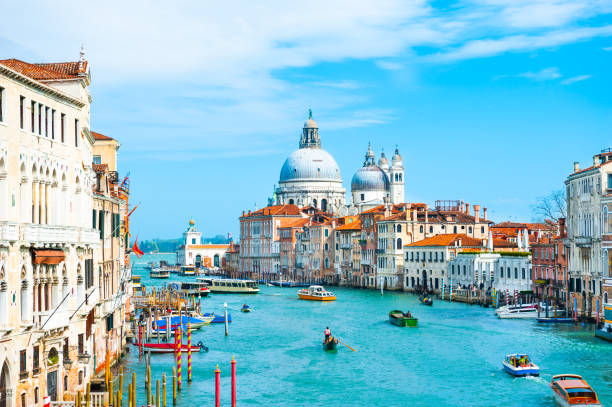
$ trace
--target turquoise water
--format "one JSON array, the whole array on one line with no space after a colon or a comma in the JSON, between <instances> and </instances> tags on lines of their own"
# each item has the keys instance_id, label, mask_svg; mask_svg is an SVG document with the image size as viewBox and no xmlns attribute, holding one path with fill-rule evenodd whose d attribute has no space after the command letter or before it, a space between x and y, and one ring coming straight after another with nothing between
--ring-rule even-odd
<instances>
[{"instance_id":1,"label":"turquoise water","mask_svg":"<svg viewBox=\"0 0 612 407\"><path fill-rule=\"evenodd\" d=\"M542 326L532 321L498 320L491 309L438 301L431 307L420 305L414 295L396 293L334 288L338 301L325 303L297 300L296 289L263 287L259 295L214 295L201 301L203 311L221 312L226 301L233 317L229 337L225 337L223 324L210 325L193 334L192 342L203 341L211 352L192 355L193 384L186 384L186 354L183 360L184 387L178 398L178 405L214 405L214 369L218 362L222 373L222 405L230 405L230 362L233 354L237 361L238 405L243 406L273 405L278 406L371 406L377 404L387 406L554 406L548 384L553 374L574 373L583 375L598 393L603 404L612 405L612 345L593 337L592 327L572 326ZM506 353L527 352L541 369L540 378L513 378L502 371L501 361ZM418 328L400 328L389 324L387 315L390 309L410 309L419 319ZM337 353L322 352L321 342L326 325L330 327L334 335L358 351L356 353L340 345ZM127 369L135 369L139 378L137 386L140 406L144 396L144 363L140 362L134 348L128 357ZM161 379L162 371L171 376L173 355L151 355L153 377ZM238 311L245 301L253 308L253 312L245 314ZM143 282L149 281L143 269ZM171 401L171 386L167 398ZM141 263L149 259L136 260Z\"/></svg>"}]
</instances>

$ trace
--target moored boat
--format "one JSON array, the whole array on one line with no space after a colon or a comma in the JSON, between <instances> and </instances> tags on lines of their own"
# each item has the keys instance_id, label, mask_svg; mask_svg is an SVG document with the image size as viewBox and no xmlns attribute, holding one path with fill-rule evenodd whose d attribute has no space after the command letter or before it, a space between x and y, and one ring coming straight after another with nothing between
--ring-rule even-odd
<instances>
[{"instance_id":1,"label":"moored boat","mask_svg":"<svg viewBox=\"0 0 612 407\"><path fill-rule=\"evenodd\" d=\"M191 281L184 282L173 282L168 284L169 288L182 292L189 295L197 295L202 297L206 297L210 292L210 290L206 284L202 282L196 281L197 282Z\"/></svg>"},{"instance_id":2,"label":"moored boat","mask_svg":"<svg viewBox=\"0 0 612 407\"><path fill-rule=\"evenodd\" d=\"M426 295L422 295L419 299L421 303L425 305L432 306L433 304L433 298L430 296Z\"/></svg>"},{"instance_id":3,"label":"moored boat","mask_svg":"<svg viewBox=\"0 0 612 407\"><path fill-rule=\"evenodd\" d=\"M409 310L405 313L400 310L393 310L389 312L389 321L393 324L402 327L417 327L418 319L412 316Z\"/></svg>"},{"instance_id":4,"label":"moored boat","mask_svg":"<svg viewBox=\"0 0 612 407\"><path fill-rule=\"evenodd\" d=\"M241 312L251 312L251 308L246 304L244 304L241 309Z\"/></svg>"},{"instance_id":5,"label":"moored boat","mask_svg":"<svg viewBox=\"0 0 612 407\"><path fill-rule=\"evenodd\" d=\"M573 323L575 319L568 317L543 317L541 318L536 318L537 322L540 323Z\"/></svg>"},{"instance_id":6,"label":"moored boat","mask_svg":"<svg viewBox=\"0 0 612 407\"><path fill-rule=\"evenodd\" d=\"M182 276L194 276L196 275L196 271L195 266L191 265L185 265L180 267L179 272L178 274Z\"/></svg>"},{"instance_id":7,"label":"moored boat","mask_svg":"<svg viewBox=\"0 0 612 407\"><path fill-rule=\"evenodd\" d=\"M150 278L162 279L169 278L170 276L170 272L161 268L152 268L150 272Z\"/></svg>"},{"instance_id":8,"label":"moored boat","mask_svg":"<svg viewBox=\"0 0 612 407\"><path fill-rule=\"evenodd\" d=\"M313 285L305 289L298 290L298 296L300 299L318 301L332 301L336 300L336 296L332 293L334 292L327 291L321 286L317 285Z\"/></svg>"},{"instance_id":9,"label":"moored boat","mask_svg":"<svg viewBox=\"0 0 612 407\"><path fill-rule=\"evenodd\" d=\"M539 367L530 361L528 354L517 353L513 354L506 355L505 359L502 362L505 371L510 374L516 377L529 376L539 376Z\"/></svg>"},{"instance_id":10,"label":"moored boat","mask_svg":"<svg viewBox=\"0 0 612 407\"><path fill-rule=\"evenodd\" d=\"M595 332L595 336L608 341L612 341L612 303L605 303L604 306L604 319L603 324L600 328L596 328Z\"/></svg>"},{"instance_id":11,"label":"moored boat","mask_svg":"<svg viewBox=\"0 0 612 407\"><path fill-rule=\"evenodd\" d=\"M188 322L192 330L197 330L204 326L210 324L214 320L214 316L210 315L186 316L185 315L181 317L177 315L174 315L170 317L170 325L172 332L178 326L182 324L184 331L187 327ZM166 319L158 319L156 322L157 329L160 333L165 332L167 321L166 323Z\"/></svg>"},{"instance_id":12,"label":"moored boat","mask_svg":"<svg viewBox=\"0 0 612 407\"><path fill-rule=\"evenodd\" d=\"M223 323L225 322L225 318L223 314L219 315L212 313L205 313L201 315L204 317L213 317L213 318L210 323ZM230 313L228 313L228 323L232 323L232 318Z\"/></svg>"},{"instance_id":13,"label":"moored boat","mask_svg":"<svg viewBox=\"0 0 612 407\"><path fill-rule=\"evenodd\" d=\"M331 335L328 339L323 342L323 347L325 351L333 351L337 350L338 339L337 339L332 336Z\"/></svg>"},{"instance_id":14,"label":"moored boat","mask_svg":"<svg viewBox=\"0 0 612 407\"><path fill-rule=\"evenodd\" d=\"M148 351L152 353L172 353L176 351L177 347L174 343L169 343L142 343L143 350ZM201 349L208 350L200 343L191 346L191 352L200 352ZM181 344L181 352L187 352L189 349L188 344ZM140 347L141 343L136 342L132 345Z\"/></svg>"},{"instance_id":15,"label":"moored boat","mask_svg":"<svg viewBox=\"0 0 612 407\"><path fill-rule=\"evenodd\" d=\"M553 376L550 385L554 393L554 399L557 404L564 407L583 405L594 406L601 406L596 393L586 381L581 376L573 374L561 374Z\"/></svg>"}]
</instances>

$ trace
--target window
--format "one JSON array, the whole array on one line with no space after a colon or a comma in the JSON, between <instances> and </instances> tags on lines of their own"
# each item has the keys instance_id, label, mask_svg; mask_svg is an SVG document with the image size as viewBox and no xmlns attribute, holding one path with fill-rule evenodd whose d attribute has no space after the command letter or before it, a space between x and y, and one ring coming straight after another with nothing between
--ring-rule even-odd
<instances>
[{"instance_id":1,"label":"window","mask_svg":"<svg viewBox=\"0 0 612 407\"><path fill-rule=\"evenodd\" d=\"M113 329L114 325L114 317L113 319L114 314L110 314L106 319L106 331L109 332Z\"/></svg>"},{"instance_id":2,"label":"window","mask_svg":"<svg viewBox=\"0 0 612 407\"><path fill-rule=\"evenodd\" d=\"M194 238L192 238L192 244L195 245L196 243L196 239Z\"/></svg>"},{"instance_id":3,"label":"window","mask_svg":"<svg viewBox=\"0 0 612 407\"><path fill-rule=\"evenodd\" d=\"M364 201L365 199L365 194L361 193L363 194L360 194L361 201Z\"/></svg>"},{"instance_id":4,"label":"window","mask_svg":"<svg viewBox=\"0 0 612 407\"><path fill-rule=\"evenodd\" d=\"M48 127L49 121L49 107L45 107L45 137L49 137Z\"/></svg>"},{"instance_id":5,"label":"window","mask_svg":"<svg viewBox=\"0 0 612 407\"><path fill-rule=\"evenodd\" d=\"M514 271L514 278L517 279L518 279L518 270L515 266Z\"/></svg>"},{"instance_id":6,"label":"window","mask_svg":"<svg viewBox=\"0 0 612 407\"><path fill-rule=\"evenodd\" d=\"M325 229L324 232L325 237L328 237L328 233L329 233L328 229Z\"/></svg>"},{"instance_id":7,"label":"window","mask_svg":"<svg viewBox=\"0 0 612 407\"><path fill-rule=\"evenodd\" d=\"M39 389L37 386L34 390L34 403L37 404L38 404L39 400Z\"/></svg>"},{"instance_id":8,"label":"window","mask_svg":"<svg viewBox=\"0 0 612 407\"><path fill-rule=\"evenodd\" d=\"M104 212L105 211L101 210L99 212L99 218L98 227L100 231L100 239L103 239L104 237Z\"/></svg>"},{"instance_id":9,"label":"window","mask_svg":"<svg viewBox=\"0 0 612 407\"><path fill-rule=\"evenodd\" d=\"M86 259L85 262L85 289L88 289L94 285L94 276L93 263L93 259Z\"/></svg>"},{"instance_id":10,"label":"window","mask_svg":"<svg viewBox=\"0 0 612 407\"><path fill-rule=\"evenodd\" d=\"M457 226L453 226L453 233L457 233Z\"/></svg>"},{"instance_id":11,"label":"window","mask_svg":"<svg viewBox=\"0 0 612 407\"><path fill-rule=\"evenodd\" d=\"M92 210L92 229L96 229L97 211L98 210L94 210L96 209Z\"/></svg>"},{"instance_id":12,"label":"window","mask_svg":"<svg viewBox=\"0 0 612 407\"><path fill-rule=\"evenodd\" d=\"M397 244L396 248L399 250L403 248L402 241L402 239L400 238L397 239Z\"/></svg>"},{"instance_id":13,"label":"window","mask_svg":"<svg viewBox=\"0 0 612 407\"><path fill-rule=\"evenodd\" d=\"M55 139L55 113L56 113L55 109L52 109L51 114L51 138L54 139Z\"/></svg>"},{"instance_id":14,"label":"window","mask_svg":"<svg viewBox=\"0 0 612 407\"><path fill-rule=\"evenodd\" d=\"M466 275L466 267L467 266L463 265L463 274Z\"/></svg>"},{"instance_id":15,"label":"window","mask_svg":"<svg viewBox=\"0 0 612 407\"><path fill-rule=\"evenodd\" d=\"M77 119L75 119L74 126L74 133L75 143L75 147L77 147L79 146L78 142L79 124L79 120Z\"/></svg>"},{"instance_id":16,"label":"window","mask_svg":"<svg viewBox=\"0 0 612 407\"><path fill-rule=\"evenodd\" d=\"M64 338L63 352L63 360L69 360L69 338L65 337L67 338Z\"/></svg>"},{"instance_id":17,"label":"window","mask_svg":"<svg viewBox=\"0 0 612 407\"><path fill-rule=\"evenodd\" d=\"M64 142L65 140L65 116L67 116L63 113L61 113L60 122L60 130L61 142Z\"/></svg>"},{"instance_id":18,"label":"window","mask_svg":"<svg viewBox=\"0 0 612 407\"><path fill-rule=\"evenodd\" d=\"M21 407L27 407L27 404L26 393L22 393L20 397L21 405Z\"/></svg>"},{"instance_id":19,"label":"window","mask_svg":"<svg viewBox=\"0 0 612 407\"><path fill-rule=\"evenodd\" d=\"M66 374L64 377L64 391L67 392L68 390L68 377Z\"/></svg>"},{"instance_id":20,"label":"window","mask_svg":"<svg viewBox=\"0 0 612 407\"><path fill-rule=\"evenodd\" d=\"M0 122L4 121L4 99L5 89L1 87L0 88Z\"/></svg>"},{"instance_id":21,"label":"window","mask_svg":"<svg viewBox=\"0 0 612 407\"><path fill-rule=\"evenodd\" d=\"M33 369L38 369L40 366L40 359L39 346L34 346L33 351Z\"/></svg>"},{"instance_id":22,"label":"window","mask_svg":"<svg viewBox=\"0 0 612 407\"><path fill-rule=\"evenodd\" d=\"M525 279L526 275L525 268L522 268L522 279Z\"/></svg>"},{"instance_id":23,"label":"window","mask_svg":"<svg viewBox=\"0 0 612 407\"><path fill-rule=\"evenodd\" d=\"M27 370L27 364L26 366L27 359L27 355L26 350L21 350L20 353L20 373L26 372Z\"/></svg>"},{"instance_id":24,"label":"window","mask_svg":"<svg viewBox=\"0 0 612 407\"><path fill-rule=\"evenodd\" d=\"M454 275L455 273L455 265L453 265L455 264L451 265L451 274Z\"/></svg>"},{"instance_id":25,"label":"window","mask_svg":"<svg viewBox=\"0 0 612 407\"><path fill-rule=\"evenodd\" d=\"M433 233L433 226L430 226L429 229L429 233Z\"/></svg>"},{"instance_id":26,"label":"window","mask_svg":"<svg viewBox=\"0 0 612 407\"><path fill-rule=\"evenodd\" d=\"M84 333L83 335L82 333L78 335L78 354L81 355L85 353L84 350Z\"/></svg>"},{"instance_id":27,"label":"window","mask_svg":"<svg viewBox=\"0 0 612 407\"><path fill-rule=\"evenodd\" d=\"M23 129L24 129L24 106L25 98L24 96L20 96L20 128Z\"/></svg>"},{"instance_id":28,"label":"window","mask_svg":"<svg viewBox=\"0 0 612 407\"><path fill-rule=\"evenodd\" d=\"M533 254L534 259L537 259L538 257L538 250L539 249L535 248L534 247Z\"/></svg>"},{"instance_id":29,"label":"window","mask_svg":"<svg viewBox=\"0 0 612 407\"><path fill-rule=\"evenodd\" d=\"M38 108L37 112L38 116L37 122L38 130L38 134L41 135L42 135L42 117L43 105L40 103L38 103Z\"/></svg>"},{"instance_id":30,"label":"window","mask_svg":"<svg viewBox=\"0 0 612 407\"><path fill-rule=\"evenodd\" d=\"M472 233L472 228L471 225L468 229L469 233Z\"/></svg>"},{"instance_id":31,"label":"window","mask_svg":"<svg viewBox=\"0 0 612 407\"><path fill-rule=\"evenodd\" d=\"M31 132L34 133L35 133L35 119L36 103L35 101L31 101Z\"/></svg>"},{"instance_id":32,"label":"window","mask_svg":"<svg viewBox=\"0 0 612 407\"><path fill-rule=\"evenodd\" d=\"M612 174L607 174L607 181L608 189L612 189Z\"/></svg>"},{"instance_id":33,"label":"window","mask_svg":"<svg viewBox=\"0 0 612 407\"><path fill-rule=\"evenodd\" d=\"M423 225L421 225L420 228L420 233L423 233L424 229Z\"/></svg>"}]
</instances>

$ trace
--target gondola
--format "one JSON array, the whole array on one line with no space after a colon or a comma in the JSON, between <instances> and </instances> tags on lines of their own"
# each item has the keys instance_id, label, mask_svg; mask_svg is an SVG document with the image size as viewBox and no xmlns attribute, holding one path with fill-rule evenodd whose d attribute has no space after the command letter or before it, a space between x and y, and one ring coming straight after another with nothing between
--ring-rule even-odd
<instances>
[{"instance_id":1,"label":"gondola","mask_svg":"<svg viewBox=\"0 0 612 407\"><path fill-rule=\"evenodd\" d=\"M241 312L248 313L246 312L251 312L251 308L246 304L245 303L241 309Z\"/></svg>"},{"instance_id":2,"label":"gondola","mask_svg":"<svg viewBox=\"0 0 612 407\"><path fill-rule=\"evenodd\" d=\"M431 296L422 295L419 299L421 303L425 305L432 306L433 304L433 300L431 297Z\"/></svg>"},{"instance_id":3,"label":"gondola","mask_svg":"<svg viewBox=\"0 0 612 407\"><path fill-rule=\"evenodd\" d=\"M323 349L326 351L333 351L337 350L338 339L337 339L332 336L330 336L330 338L323 343Z\"/></svg>"}]
</instances>

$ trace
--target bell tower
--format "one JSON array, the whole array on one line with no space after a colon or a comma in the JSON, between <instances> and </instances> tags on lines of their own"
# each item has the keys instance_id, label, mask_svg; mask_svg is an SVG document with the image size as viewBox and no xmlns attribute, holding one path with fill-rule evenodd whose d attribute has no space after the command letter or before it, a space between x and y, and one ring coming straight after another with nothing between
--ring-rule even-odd
<instances>
[{"instance_id":1,"label":"bell tower","mask_svg":"<svg viewBox=\"0 0 612 407\"><path fill-rule=\"evenodd\" d=\"M394 204L403 203L405 199L404 171L404 167L402 162L402 158L400 154L397 145L394 154L392 158L392 163L389 175L390 175L391 203Z\"/></svg>"}]
</instances>

